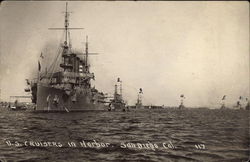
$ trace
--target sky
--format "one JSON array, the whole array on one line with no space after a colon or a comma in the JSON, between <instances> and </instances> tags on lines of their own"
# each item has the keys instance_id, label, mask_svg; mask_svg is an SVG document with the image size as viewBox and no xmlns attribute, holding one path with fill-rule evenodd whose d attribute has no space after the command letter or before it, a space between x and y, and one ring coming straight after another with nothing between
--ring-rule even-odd
<instances>
[{"instance_id":1,"label":"sky","mask_svg":"<svg viewBox=\"0 0 250 162\"><path fill-rule=\"evenodd\" d=\"M95 81L92 81L92 85L99 90L109 94L113 94L115 81L120 77L123 83L123 97L130 104L135 104L139 88L143 88L143 104L147 104L171 106L178 106L180 102L180 95L185 94L184 104L189 107L220 107L222 96L227 94L226 105L235 105L239 97L249 98L249 3L245 1L201 1L197 2L191 1L148 2L128 1L123 2L105 1L70 1L67 6L72 12L70 16L70 27L80 27L84 30L75 30L71 32L72 48L81 52L84 48L84 42L87 35L89 39L89 51L100 53L90 57L91 71L95 73ZM62 31L48 30L48 28L64 27L64 18L65 2L47 1L34 1L8 2L1 2L0 13L0 46L0 78L1 100L9 100L10 95L25 95L24 91L26 78L35 78L37 74L37 62L42 51L46 59L42 63L42 67L49 65L55 56L63 35Z\"/></svg>"}]
</instances>

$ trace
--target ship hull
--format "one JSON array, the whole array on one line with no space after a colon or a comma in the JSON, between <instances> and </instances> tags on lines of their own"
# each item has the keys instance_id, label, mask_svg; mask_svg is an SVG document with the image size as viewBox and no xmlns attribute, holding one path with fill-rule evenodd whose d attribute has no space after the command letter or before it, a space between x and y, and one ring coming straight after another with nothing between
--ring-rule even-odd
<instances>
[{"instance_id":1,"label":"ship hull","mask_svg":"<svg viewBox=\"0 0 250 162\"><path fill-rule=\"evenodd\" d=\"M37 87L37 105L35 111L40 112L62 112L83 111L103 110L107 110L107 106L102 103L97 102L93 100L93 96L88 92L79 92L74 95L74 97L72 97L72 95L67 94L64 90L44 85L38 84Z\"/></svg>"}]
</instances>

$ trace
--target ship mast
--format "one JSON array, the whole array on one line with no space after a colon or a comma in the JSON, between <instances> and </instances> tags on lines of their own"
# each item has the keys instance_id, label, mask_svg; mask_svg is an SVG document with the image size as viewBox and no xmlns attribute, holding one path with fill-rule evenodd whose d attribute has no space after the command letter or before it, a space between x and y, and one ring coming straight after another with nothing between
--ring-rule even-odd
<instances>
[{"instance_id":1,"label":"ship mast","mask_svg":"<svg viewBox=\"0 0 250 162\"><path fill-rule=\"evenodd\" d=\"M87 72L89 72L88 58L88 36L86 36L85 50L85 64Z\"/></svg>"},{"instance_id":2,"label":"ship mast","mask_svg":"<svg viewBox=\"0 0 250 162\"><path fill-rule=\"evenodd\" d=\"M67 45L68 34L69 30L68 32L69 21L68 16L69 18L69 13L67 9L68 4L66 1L66 5L65 18L65 26L64 24L65 28L65 42L64 43L66 47Z\"/></svg>"},{"instance_id":3,"label":"ship mast","mask_svg":"<svg viewBox=\"0 0 250 162\"><path fill-rule=\"evenodd\" d=\"M62 58L63 56L63 63L59 65L65 70L63 71L70 71L70 69L72 69L71 65L69 63L69 58L71 54L71 49L70 34L70 30L75 29L84 29L82 28L70 28L69 25L69 18L70 12L68 12L68 4L66 1L65 13L64 11L65 15L64 26L63 28L48 28L51 30L64 30L65 34L65 38L64 43L62 47L63 47ZM54 67L52 67L52 71L54 71Z\"/></svg>"},{"instance_id":4,"label":"ship mast","mask_svg":"<svg viewBox=\"0 0 250 162\"><path fill-rule=\"evenodd\" d=\"M122 100L122 81L120 81L120 94Z\"/></svg>"},{"instance_id":5,"label":"ship mast","mask_svg":"<svg viewBox=\"0 0 250 162\"><path fill-rule=\"evenodd\" d=\"M64 45L64 49L67 49L69 46L71 49L70 34L70 30L83 29L85 28L70 28L69 25L69 16L71 12L68 12L68 4L66 1L66 6L65 10L64 14L65 13L64 28L48 28L51 30L64 30L65 32L65 38Z\"/></svg>"},{"instance_id":6,"label":"ship mast","mask_svg":"<svg viewBox=\"0 0 250 162\"><path fill-rule=\"evenodd\" d=\"M91 53L93 52L89 53L89 49L88 51L89 47L88 36L86 36L85 49L84 58L85 56L85 68L88 73L89 71L89 66L90 68L88 57L89 59L89 55L98 55L98 53Z\"/></svg>"}]
</instances>

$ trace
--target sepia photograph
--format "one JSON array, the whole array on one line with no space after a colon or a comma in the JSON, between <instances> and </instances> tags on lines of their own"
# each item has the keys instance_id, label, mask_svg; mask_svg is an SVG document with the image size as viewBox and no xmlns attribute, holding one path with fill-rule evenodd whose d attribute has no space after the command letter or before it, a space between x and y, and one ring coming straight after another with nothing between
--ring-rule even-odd
<instances>
[{"instance_id":1,"label":"sepia photograph","mask_svg":"<svg viewBox=\"0 0 250 162\"><path fill-rule=\"evenodd\" d=\"M129 162L247 162L250 158L250 108L249 101L250 97L249 16L249 1L243 1L1 1L0 7L0 162Z\"/></svg>"}]
</instances>

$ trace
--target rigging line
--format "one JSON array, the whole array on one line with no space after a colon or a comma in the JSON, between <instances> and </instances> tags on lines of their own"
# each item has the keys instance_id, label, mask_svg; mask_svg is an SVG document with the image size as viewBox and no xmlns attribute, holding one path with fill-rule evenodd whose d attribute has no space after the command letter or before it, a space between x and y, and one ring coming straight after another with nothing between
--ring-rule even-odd
<instances>
[{"instance_id":1,"label":"rigging line","mask_svg":"<svg viewBox=\"0 0 250 162\"><path fill-rule=\"evenodd\" d=\"M54 60L53 65L52 63L51 67L55 66L55 64L61 52L61 48L62 50L61 46L64 35L65 34L63 34L59 42L60 42L60 44L57 49L57 53L56 51L57 55L56 58Z\"/></svg>"},{"instance_id":2,"label":"rigging line","mask_svg":"<svg viewBox=\"0 0 250 162\"><path fill-rule=\"evenodd\" d=\"M56 65L56 61L54 61L53 66L51 70L51 73L49 79L50 77L50 81L53 75L54 70ZM59 56L59 52L58 54L55 60L57 60Z\"/></svg>"},{"instance_id":3,"label":"rigging line","mask_svg":"<svg viewBox=\"0 0 250 162\"><path fill-rule=\"evenodd\" d=\"M58 61L57 61L60 55L61 55L61 51L62 49L60 45L57 50L57 55L53 63L50 68L53 68L49 70L51 70L51 74L49 78L49 80L51 80L53 76L53 75L56 65L58 65ZM63 34L60 41L61 43L64 35L65 34Z\"/></svg>"},{"instance_id":4,"label":"rigging line","mask_svg":"<svg viewBox=\"0 0 250 162\"><path fill-rule=\"evenodd\" d=\"M54 68L57 58L58 60L59 53L57 52L58 53L55 59L51 65L51 67L49 69L50 72L52 72Z\"/></svg>"},{"instance_id":5,"label":"rigging line","mask_svg":"<svg viewBox=\"0 0 250 162\"><path fill-rule=\"evenodd\" d=\"M52 64L50 66L48 70L49 71L53 70L52 69L52 68L57 60L58 57L60 53L59 49L60 51L61 47L62 46L58 46L58 48L56 52L57 54L56 58L54 59ZM62 40L64 36L64 34L62 34L60 41L59 41L61 45Z\"/></svg>"},{"instance_id":6,"label":"rigging line","mask_svg":"<svg viewBox=\"0 0 250 162\"><path fill-rule=\"evenodd\" d=\"M50 81L52 79L54 71L55 71L55 69L58 65L58 61L57 61L60 55L61 51L59 51L54 63L54 66L53 66L50 78Z\"/></svg>"}]
</instances>

